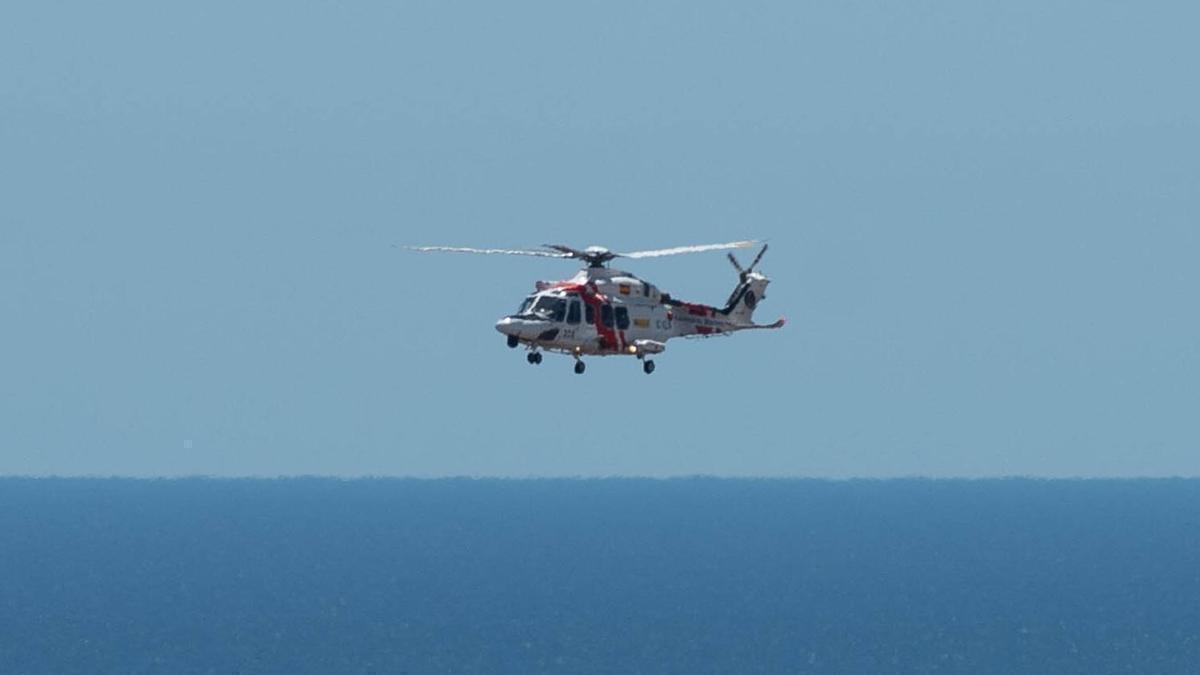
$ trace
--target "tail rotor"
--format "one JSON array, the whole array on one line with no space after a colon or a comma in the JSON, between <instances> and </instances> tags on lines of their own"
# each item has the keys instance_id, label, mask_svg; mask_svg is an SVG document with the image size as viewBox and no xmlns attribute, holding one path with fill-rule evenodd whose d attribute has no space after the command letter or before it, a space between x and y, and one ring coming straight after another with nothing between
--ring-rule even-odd
<instances>
[{"instance_id":1,"label":"tail rotor","mask_svg":"<svg viewBox=\"0 0 1200 675\"><path fill-rule=\"evenodd\" d=\"M749 266L747 268L743 268L738 260L733 253L728 253L728 259L737 271L742 282L744 282L748 276L760 262L768 248L768 244L764 244Z\"/></svg>"},{"instance_id":2,"label":"tail rotor","mask_svg":"<svg viewBox=\"0 0 1200 675\"><path fill-rule=\"evenodd\" d=\"M726 306L732 308L745 293L745 288L755 267L759 264L768 248L768 244L764 244L749 266L744 269L733 253L729 253L728 257L732 265L738 271L740 282L731 295Z\"/></svg>"}]
</instances>

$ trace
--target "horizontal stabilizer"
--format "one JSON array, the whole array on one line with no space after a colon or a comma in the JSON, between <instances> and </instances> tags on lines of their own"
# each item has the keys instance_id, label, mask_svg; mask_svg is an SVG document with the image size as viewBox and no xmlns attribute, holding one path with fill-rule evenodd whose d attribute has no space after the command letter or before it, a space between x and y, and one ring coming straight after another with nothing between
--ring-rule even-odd
<instances>
[{"instance_id":1,"label":"horizontal stabilizer","mask_svg":"<svg viewBox=\"0 0 1200 675\"><path fill-rule=\"evenodd\" d=\"M770 324L743 324L735 325L734 329L737 330L760 329L778 329L783 327L787 319L781 318L775 322Z\"/></svg>"}]
</instances>

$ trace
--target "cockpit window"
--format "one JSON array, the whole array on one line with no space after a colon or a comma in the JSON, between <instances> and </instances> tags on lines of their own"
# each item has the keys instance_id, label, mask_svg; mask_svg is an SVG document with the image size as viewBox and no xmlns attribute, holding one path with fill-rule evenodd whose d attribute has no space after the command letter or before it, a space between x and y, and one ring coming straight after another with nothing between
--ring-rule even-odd
<instances>
[{"instance_id":1,"label":"cockpit window","mask_svg":"<svg viewBox=\"0 0 1200 675\"><path fill-rule=\"evenodd\" d=\"M570 301L566 320L568 324L579 324L581 319L580 300L574 299Z\"/></svg>"},{"instance_id":2,"label":"cockpit window","mask_svg":"<svg viewBox=\"0 0 1200 675\"><path fill-rule=\"evenodd\" d=\"M556 322L560 322L564 319L567 307L566 300L560 297L546 296L540 296L530 309L531 313L540 317Z\"/></svg>"}]
</instances>

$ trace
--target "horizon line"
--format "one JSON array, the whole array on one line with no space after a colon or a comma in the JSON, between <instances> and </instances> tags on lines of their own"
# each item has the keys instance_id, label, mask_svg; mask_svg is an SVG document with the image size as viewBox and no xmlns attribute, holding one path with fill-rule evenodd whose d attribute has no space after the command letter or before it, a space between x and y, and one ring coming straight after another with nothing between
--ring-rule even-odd
<instances>
[{"instance_id":1,"label":"horizon line","mask_svg":"<svg viewBox=\"0 0 1200 675\"><path fill-rule=\"evenodd\" d=\"M600 481L615 480L670 481L693 480L737 480L843 482L930 481L996 481L1015 480L1038 481L1108 481L1131 480L1200 480L1200 475L1173 474L1097 475L1048 475L1026 474L964 475L931 475L913 474L880 476L860 475L818 475L708 474L702 473L680 474L416 474L328 474L306 473L262 474L69 474L0 473L0 480L13 479L44 480L124 480L147 481L230 480L326 480L350 482L355 481L386 480L436 481L451 480L474 481Z\"/></svg>"}]
</instances>

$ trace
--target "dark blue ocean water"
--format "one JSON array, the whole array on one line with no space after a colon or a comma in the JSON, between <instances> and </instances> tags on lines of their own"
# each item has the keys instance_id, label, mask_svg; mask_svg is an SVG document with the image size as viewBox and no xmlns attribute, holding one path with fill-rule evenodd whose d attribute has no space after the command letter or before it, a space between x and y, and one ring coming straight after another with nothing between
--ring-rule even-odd
<instances>
[{"instance_id":1,"label":"dark blue ocean water","mask_svg":"<svg viewBox=\"0 0 1200 675\"><path fill-rule=\"evenodd\" d=\"M0 673L186 672L521 673L942 672L1200 672L1200 481L766 481L710 479L652 480L206 480L0 479Z\"/></svg>"}]
</instances>

